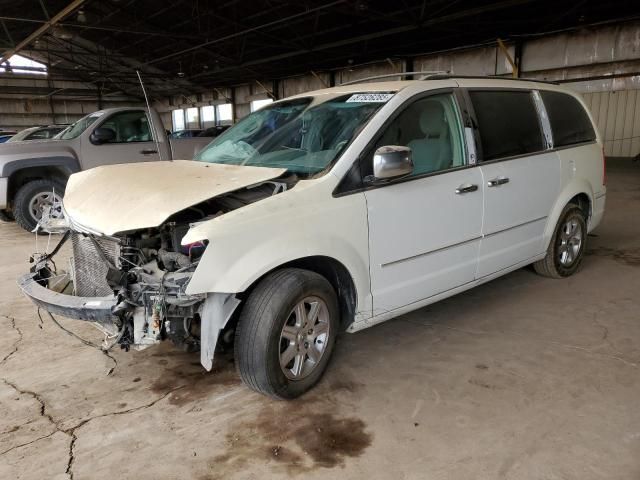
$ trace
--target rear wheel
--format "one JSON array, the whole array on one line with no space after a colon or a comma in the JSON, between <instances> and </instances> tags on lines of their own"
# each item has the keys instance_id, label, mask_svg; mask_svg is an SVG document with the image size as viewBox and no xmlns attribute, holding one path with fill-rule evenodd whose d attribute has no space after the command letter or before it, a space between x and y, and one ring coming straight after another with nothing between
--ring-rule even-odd
<instances>
[{"instance_id":1,"label":"rear wheel","mask_svg":"<svg viewBox=\"0 0 640 480\"><path fill-rule=\"evenodd\" d=\"M306 270L290 268L277 271L264 278L256 287L247 300L240 315L235 342L236 365L244 383L255 391L277 398L294 398L304 393L318 382L325 370L334 346L339 323L338 318L339 312L336 294L329 282L319 274Z\"/></svg>"},{"instance_id":2,"label":"rear wheel","mask_svg":"<svg viewBox=\"0 0 640 480\"><path fill-rule=\"evenodd\" d=\"M48 179L31 180L22 186L15 195L13 207L13 215L17 223L26 230L32 231L41 219L43 210L50 208L50 215L54 218L58 218L62 217L62 200L65 188L64 184L56 180Z\"/></svg>"},{"instance_id":3,"label":"rear wheel","mask_svg":"<svg viewBox=\"0 0 640 480\"><path fill-rule=\"evenodd\" d=\"M586 221L583 210L577 204L567 204L561 215L550 243L545 258L533 264L535 271L541 275L553 278L561 278L569 276L576 272L583 257L586 246L587 232Z\"/></svg>"}]
</instances>

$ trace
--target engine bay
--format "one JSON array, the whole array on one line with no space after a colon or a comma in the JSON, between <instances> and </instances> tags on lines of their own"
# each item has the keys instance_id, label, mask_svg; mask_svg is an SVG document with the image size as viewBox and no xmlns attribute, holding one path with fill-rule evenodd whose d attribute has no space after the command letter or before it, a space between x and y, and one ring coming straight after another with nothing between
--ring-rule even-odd
<instances>
[{"instance_id":1,"label":"engine bay","mask_svg":"<svg viewBox=\"0 0 640 480\"><path fill-rule=\"evenodd\" d=\"M197 351L200 347L202 309L206 298L206 294L188 295L186 288L207 246L206 241L182 245L182 239L192 226L285 191L296 183L296 177L266 182L215 197L171 215L164 223L157 227L125 232L110 236L103 236L67 229L59 245L50 253L33 255L35 281L42 286L70 295L88 299L88 303L94 298L115 298L108 321L94 322L105 334L104 347L110 348L117 344L124 349L142 349L167 339L186 351ZM72 252L68 271L58 270L53 258L63 244L70 240ZM233 338L223 333L222 338Z\"/></svg>"}]
</instances>

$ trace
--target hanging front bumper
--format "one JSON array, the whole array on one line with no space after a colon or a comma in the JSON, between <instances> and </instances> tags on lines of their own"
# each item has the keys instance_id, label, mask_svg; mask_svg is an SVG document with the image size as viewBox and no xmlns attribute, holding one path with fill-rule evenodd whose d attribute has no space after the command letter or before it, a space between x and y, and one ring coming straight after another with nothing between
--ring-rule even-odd
<instances>
[{"instance_id":1,"label":"hanging front bumper","mask_svg":"<svg viewBox=\"0 0 640 480\"><path fill-rule=\"evenodd\" d=\"M112 324L117 318L112 312L117 302L116 296L96 297L81 297L55 292L36 280L37 273L33 272L24 275L18 279L18 284L24 294L39 307L53 314L61 315L68 318L95 322L103 324Z\"/></svg>"}]
</instances>

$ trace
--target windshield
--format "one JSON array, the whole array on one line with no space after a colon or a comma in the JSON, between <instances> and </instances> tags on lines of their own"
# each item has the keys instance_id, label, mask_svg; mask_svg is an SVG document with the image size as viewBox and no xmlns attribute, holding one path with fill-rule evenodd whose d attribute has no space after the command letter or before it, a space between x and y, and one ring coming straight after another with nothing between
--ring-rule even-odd
<instances>
[{"instance_id":1,"label":"windshield","mask_svg":"<svg viewBox=\"0 0 640 480\"><path fill-rule=\"evenodd\" d=\"M100 111L99 112L95 112L84 117L71 125L61 132L56 138L66 140L75 138L82 134L85 130L104 114L104 112Z\"/></svg>"},{"instance_id":2,"label":"windshield","mask_svg":"<svg viewBox=\"0 0 640 480\"><path fill-rule=\"evenodd\" d=\"M203 162L282 168L303 177L310 177L326 169L333 162L379 108L392 97L393 93L363 93L344 95L309 108L312 98L304 98L275 103L251 114L236 125L218 137L197 155L195 159Z\"/></svg>"}]
</instances>

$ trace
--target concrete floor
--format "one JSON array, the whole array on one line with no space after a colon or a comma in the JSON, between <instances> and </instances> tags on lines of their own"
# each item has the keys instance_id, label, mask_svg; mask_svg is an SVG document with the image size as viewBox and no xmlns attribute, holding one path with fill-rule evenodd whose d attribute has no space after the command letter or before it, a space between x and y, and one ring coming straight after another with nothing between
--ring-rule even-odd
<instances>
[{"instance_id":1,"label":"concrete floor","mask_svg":"<svg viewBox=\"0 0 640 480\"><path fill-rule=\"evenodd\" d=\"M357 334L344 334L339 340L334 360L320 386L302 399L292 402L276 402L251 392L240 384L229 358L221 358L213 374L203 373L196 356L180 353L165 345L140 352L113 351L113 360L61 331L47 318L40 322L32 305L19 294L14 279L28 268L26 260L33 247L33 237L11 224L0 224L0 323L3 327L0 343L0 478L61 479L252 479L302 477L306 478L439 479L640 479L640 385L638 368L640 353L640 165L627 163L609 169L608 211L604 223L589 240L589 253L579 274L562 281L541 278L523 269L466 293ZM64 325L93 342L101 340L97 330L81 322L63 321Z\"/></svg>"}]
</instances>

